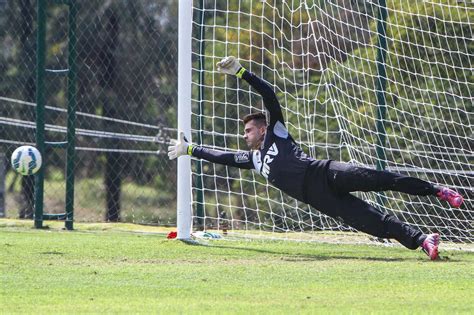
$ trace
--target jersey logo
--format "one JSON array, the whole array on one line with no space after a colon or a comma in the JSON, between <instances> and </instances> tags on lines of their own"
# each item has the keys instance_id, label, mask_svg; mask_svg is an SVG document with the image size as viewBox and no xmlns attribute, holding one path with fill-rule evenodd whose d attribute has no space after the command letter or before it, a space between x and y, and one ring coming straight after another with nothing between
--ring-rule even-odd
<instances>
[{"instance_id":1,"label":"jersey logo","mask_svg":"<svg viewBox=\"0 0 474 315\"><path fill-rule=\"evenodd\" d=\"M262 168L261 173L264 177L268 179L268 176L270 172L270 167L269 165L274 159L278 154L278 149L275 143L273 143L267 152L263 160L263 164Z\"/></svg>"},{"instance_id":2,"label":"jersey logo","mask_svg":"<svg viewBox=\"0 0 474 315\"><path fill-rule=\"evenodd\" d=\"M250 153L248 152L239 152L234 155L234 161L237 163L246 163L250 161Z\"/></svg>"}]
</instances>

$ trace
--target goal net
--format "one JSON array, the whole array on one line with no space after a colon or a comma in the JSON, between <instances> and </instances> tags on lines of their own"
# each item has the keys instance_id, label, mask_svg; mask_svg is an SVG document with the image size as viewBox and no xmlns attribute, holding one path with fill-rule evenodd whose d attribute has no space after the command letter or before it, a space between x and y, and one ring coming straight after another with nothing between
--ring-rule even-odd
<instances>
[{"instance_id":1,"label":"goal net","mask_svg":"<svg viewBox=\"0 0 474 315\"><path fill-rule=\"evenodd\" d=\"M406 174L438 184L452 187L463 194L466 203L458 210L432 197L419 197L394 192L357 194L360 198L426 232L439 232L446 241L473 242L473 180L474 176L473 101L474 78L473 73L474 42L473 36L474 7L466 1L386 1L353 1L210 1L202 0L193 2L192 47L192 102L191 129L193 142L208 148L230 151L247 150L243 137L242 117L248 113L265 110L260 97L246 82L218 73L215 64L224 57L231 55L238 57L244 67L263 78L273 86L280 102L289 132L306 153L317 159L331 159ZM194 228L225 230L236 235L302 239L319 239L324 231L336 232L357 231L280 192L255 172L233 168L192 159L192 203Z\"/></svg>"}]
</instances>

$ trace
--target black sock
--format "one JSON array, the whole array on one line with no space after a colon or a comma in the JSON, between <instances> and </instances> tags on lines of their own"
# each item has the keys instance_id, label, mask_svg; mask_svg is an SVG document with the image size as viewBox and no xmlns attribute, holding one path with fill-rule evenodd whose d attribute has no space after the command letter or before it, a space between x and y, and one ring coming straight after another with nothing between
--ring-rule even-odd
<instances>
[{"instance_id":1,"label":"black sock","mask_svg":"<svg viewBox=\"0 0 474 315\"><path fill-rule=\"evenodd\" d=\"M417 243L419 247L423 244L424 240L428 237L427 236L426 234L421 234L418 238Z\"/></svg>"},{"instance_id":2,"label":"black sock","mask_svg":"<svg viewBox=\"0 0 474 315\"><path fill-rule=\"evenodd\" d=\"M438 192L440 192L442 187L437 185L433 185L432 188L433 186L433 195L437 196Z\"/></svg>"}]
</instances>

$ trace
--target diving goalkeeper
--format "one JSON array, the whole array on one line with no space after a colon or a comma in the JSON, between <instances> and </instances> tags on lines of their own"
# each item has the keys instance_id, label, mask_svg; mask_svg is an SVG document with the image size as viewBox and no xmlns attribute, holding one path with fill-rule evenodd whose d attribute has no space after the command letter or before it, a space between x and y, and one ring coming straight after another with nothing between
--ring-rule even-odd
<instances>
[{"instance_id":1,"label":"diving goalkeeper","mask_svg":"<svg viewBox=\"0 0 474 315\"><path fill-rule=\"evenodd\" d=\"M317 160L305 154L287 131L280 105L272 88L264 81L242 67L234 57L230 56L217 63L218 71L235 76L246 81L262 96L264 104L269 113L269 123L267 124L266 116L260 112L250 114L243 117L244 129L244 138L250 150L234 153L209 149L189 144L181 131L178 141L174 141L168 149L168 158L173 159L186 154L215 163L246 169L254 169L262 175L274 186L300 201L307 203L326 215L333 217L358 230L380 238L393 238L409 249L415 249L419 247L434 261L438 256L439 234L424 234L419 230L401 221L392 215L384 213L350 193L357 191L382 191L389 190L424 196L432 195L449 202L453 207L459 207L463 201L462 195L448 188L436 186L423 180L399 174L354 166L350 164L329 160Z\"/></svg>"}]
</instances>

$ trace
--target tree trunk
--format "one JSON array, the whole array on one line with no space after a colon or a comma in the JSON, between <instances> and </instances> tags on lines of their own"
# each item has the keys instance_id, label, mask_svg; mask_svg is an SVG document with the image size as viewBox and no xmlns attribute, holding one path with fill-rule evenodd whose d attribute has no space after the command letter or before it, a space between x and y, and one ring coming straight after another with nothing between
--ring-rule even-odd
<instances>
[{"instance_id":1,"label":"tree trunk","mask_svg":"<svg viewBox=\"0 0 474 315\"><path fill-rule=\"evenodd\" d=\"M118 34L118 19L113 8L109 8L104 11L105 31L105 38L102 49L99 54L99 67L101 70L101 76L98 82L105 92L103 102L103 112L106 117L117 117L118 113L114 99L116 94L115 89L117 85L116 83L117 71L115 52L117 46ZM106 202L107 210L105 220L112 222L116 222L120 221L121 202L120 197L122 177L122 166L120 153L116 152L107 152L106 157L105 183L106 189ZM114 122L106 121L105 124L107 130L114 130ZM112 144L116 147L120 145L119 140L112 140Z\"/></svg>"},{"instance_id":2,"label":"tree trunk","mask_svg":"<svg viewBox=\"0 0 474 315\"><path fill-rule=\"evenodd\" d=\"M106 220L110 222L119 222L121 218L120 216L121 204L120 200L121 194L121 169L120 156L114 152L110 152L106 154L106 171L105 175L106 195L107 211L106 216Z\"/></svg>"}]
</instances>

